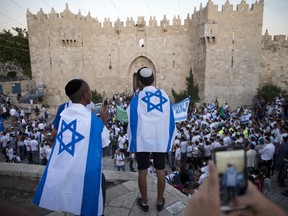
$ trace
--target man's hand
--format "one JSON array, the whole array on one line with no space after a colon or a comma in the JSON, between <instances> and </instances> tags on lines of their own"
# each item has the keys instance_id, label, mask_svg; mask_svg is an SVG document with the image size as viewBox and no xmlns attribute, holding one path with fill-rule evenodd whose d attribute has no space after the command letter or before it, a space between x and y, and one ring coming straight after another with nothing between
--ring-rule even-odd
<instances>
[{"instance_id":1,"label":"man's hand","mask_svg":"<svg viewBox=\"0 0 288 216\"><path fill-rule=\"evenodd\" d=\"M100 118L102 121L106 126L107 128L108 124L107 122L108 116L108 107L104 105L103 105L101 109Z\"/></svg>"}]
</instances>

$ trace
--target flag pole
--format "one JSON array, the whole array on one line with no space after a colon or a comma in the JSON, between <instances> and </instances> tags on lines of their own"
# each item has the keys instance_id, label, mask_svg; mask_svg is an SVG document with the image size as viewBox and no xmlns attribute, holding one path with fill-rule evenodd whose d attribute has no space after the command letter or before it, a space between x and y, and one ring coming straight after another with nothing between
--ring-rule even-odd
<instances>
[{"instance_id":1,"label":"flag pole","mask_svg":"<svg viewBox=\"0 0 288 216\"><path fill-rule=\"evenodd\" d=\"M102 102L100 114L100 118L106 126L106 127L108 126L107 121L108 116L107 107L105 107L105 91L103 91L102 98Z\"/></svg>"},{"instance_id":2,"label":"flag pole","mask_svg":"<svg viewBox=\"0 0 288 216\"><path fill-rule=\"evenodd\" d=\"M105 91L103 91L102 98L102 103L101 110L103 108L105 99Z\"/></svg>"}]
</instances>

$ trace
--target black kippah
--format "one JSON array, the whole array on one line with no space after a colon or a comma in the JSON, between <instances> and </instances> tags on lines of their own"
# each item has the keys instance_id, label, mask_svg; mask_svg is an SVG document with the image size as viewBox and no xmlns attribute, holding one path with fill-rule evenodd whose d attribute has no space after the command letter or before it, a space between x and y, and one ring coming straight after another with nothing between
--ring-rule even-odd
<instances>
[{"instance_id":1,"label":"black kippah","mask_svg":"<svg viewBox=\"0 0 288 216\"><path fill-rule=\"evenodd\" d=\"M70 81L69 81L65 87L65 92L68 97L74 94L81 88L82 84L82 80L80 79L74 79Z\"/></svg>"}]
</instances>

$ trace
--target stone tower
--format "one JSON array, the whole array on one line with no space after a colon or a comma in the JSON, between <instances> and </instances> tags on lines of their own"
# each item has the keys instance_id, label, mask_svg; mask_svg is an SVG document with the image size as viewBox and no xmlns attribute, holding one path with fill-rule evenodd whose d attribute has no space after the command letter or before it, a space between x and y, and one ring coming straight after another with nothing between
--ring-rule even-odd
<instances>
[{"instance_id":1,"label":"stone tower","mask_svg":"<svg viewBox=\"0 0 288 216\"><path fill-rule=\"evenodd\" d=\"M174 17L171 22L166 16L158 23L154 16L147 21L141 16L135 21L130 17L124 22L118 19L113 23L107 18L102 24L96 18L92 18L90 14L83 16L80 11L76 14L71 13L67 4L65 10L59 14L52 9L51 13L46 14L41 10L35 15L27 11L27 16L32 73L33 79L37 83L43 83L45 87L46 102L52 106L57 106L68 99L64 92L64 87L71 78L82 78L88 81L92 90L96 89L99 92L105 91L110 98L114 93L131 92L138 88L135 73L141 66L147 66L153 69L155 77L155 85L166 90L169 95L172 86L177 92L184 89L185 79L188 75L191 67L195 80L199 85L201 102L209 102L217 96L220 103L228 102L232 107L242 104L249 104L258 87L261 62L261 36L263 16L263 0L250 6L243 0L234 11L233 6L227 1L220 12L212 0L208 0L206 7L200 6L199 12L195 10L192 16L188 16L182 23L179 17Z\"/></svg>"}]
</instances>

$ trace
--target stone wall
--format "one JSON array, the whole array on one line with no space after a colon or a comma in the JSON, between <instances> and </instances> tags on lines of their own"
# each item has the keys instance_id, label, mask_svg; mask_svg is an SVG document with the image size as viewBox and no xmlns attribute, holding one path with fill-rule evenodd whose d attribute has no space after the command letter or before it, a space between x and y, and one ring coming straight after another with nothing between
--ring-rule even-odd
<instances>
[{"instance_id":1,"label":"stone wall","mask_svg":"<svg viewBox=\"0 0 288 216\"><path fill-rule=\"evenodd\" d=\"M263 17L263 2L255 3L251 7L243 1L237 5L236 10L233 10L233 6L228 1L222 7L221 11L218 10L218 5L214 5L212 1L208 1L207 6L200 11L206 19L201 22L198 28L200 39L199 45L205 52L205 63L204 92L201 100L208 102L213 100L217 97L220 104L227 102L230 106L235 107L240 104L245 105L249 105L258 88L261 58L261 36Z\"/></svg>"},{"instance_id":2,"label":"stone wall","mask_svg":"<svg viewBox=\"0 0 288 216\"><path fill-rule=\"evenodd\" d=\"M23 81L18 81L4 82L0 82L0 86L1 86L3 93L4 94L13 97L15 97L16 99L17 93L13 93L13 87L14 87L16 83L16 85L20 85L21 91L22 96L23 96L30 91L34 90L36 88L35 84L33 80L21 80Z\"/></svg>"},{"instance_id":3,"label":"stone wall","mask_svg":"<svg viewBox=\"0 0 288 216\"><path fill-rule=\"evenodd\" d=\"M288 90L288 41L285 35L278 35L273 37L266 32L263 37L262 42L262 70L260 76L260 84L268 83L272 83L278 85L284 89Z\"/></svg>"},{"instance_id":4,"label":"stone wall","mask_svg":"<svg viewBox=\"0 0 288 216\"><path fill-rule=\"evenodd\" d=\"M155 77L155 85L166 90L169 94L172 86L177 91L183 88L185 80L184 77L188 75L191 67L192 57L191 36L189 31L181 26L179 18L174 17L172 26L170 22L165 16L158 27L155 18L151 18L147 23L142 16L135 22L131 19L127 19L126 25L118 19L114 24L108 19L102 24L90 16L84 17L80 14L76 15L72 14L69 9L67 4L63 13L58 14L53 11L48 15L44 14L42 9L36 16L27 11L27 15L32 73L33 79L38 83L44 83L46 87L45 92L48 104L56 106L67 99L64 92L64 86L72 78L82 78L88 81L92 90L95 89L99 92L105 91L110 98L115 93L125 92L127 87L128 92L132 92L138 87L135 81L135 72L142 66L149 66L154 69Z\"/></svg>"},{"instance_id":5,"label":"stone wall","mask_svg":"<svg viewBox=\"0 0 288 216\"><path fill-rule=\"evenodd\" d=\"M71 78L82 78L88 81L92 90L96 89L99 92L105 91L110 98L115 93L132 92L138 87L135 77L136 71L142 66L149 66L154 70L155 80L155 85L166 90L170 95L172 86L177 92L185 88L185 79L189 74L191 68L200 90L199 96L203 102L209 102L217 97L220 104L227 102L233 107L244 104L249 106L259 84L267 74L272 74L272 70L262 70L265 66L261 59L269 54L262 54L261 45L264 1L260 0L250 7L244 0L233 11L233 6L227 1L220 12L212 0L208 0L207 5L189 15L182 22L178 16L170 20L164 16L162 20L158 21L153 16L147 21L141 16L135 21L130 17L124 22L118 19L113 24L108 18L102 23L89 15L85 16L71 13L67 4L65 10L61 13L57 13L52 9L51 13L46 14L41 10L35 15L27 11L31 63L33 80L37 83L43 83L46 87L44 91L46 98L45 102L51 106L57 106L68 99L64 92L64 87ZM278 63L287 69L287 60L282 58ZM282 56L286 54L284 49Z\"/></svg>"},{"instance_id":6,"label":"stone wall","mask_svg":"<svg viewBox=\"0 0 288 216\"><path fill-rule=\"evenodd\" d=\"M10 75L11 76L10 72L11 73L13 73L13 78L15 72L15 78L17 78L17 80L25 80L29 79L28 77L23 74L23 69L18 63L11 61L7 61L9 62L0 62L0 76L6 77Z\"/></svg>"}]
</instances>

